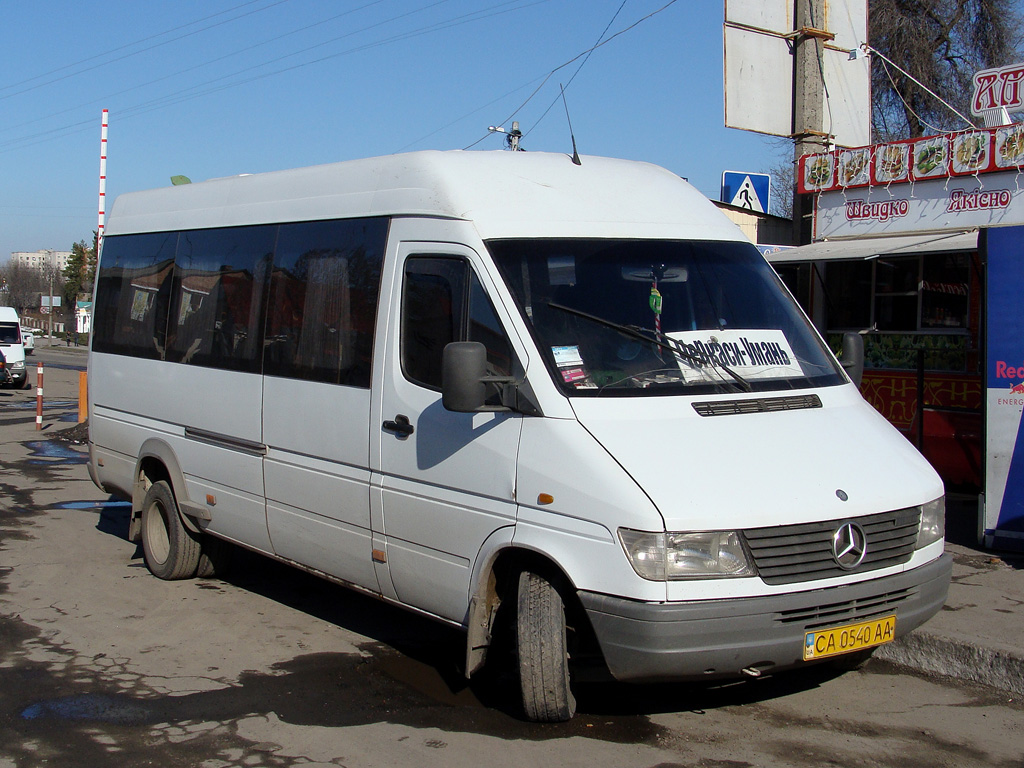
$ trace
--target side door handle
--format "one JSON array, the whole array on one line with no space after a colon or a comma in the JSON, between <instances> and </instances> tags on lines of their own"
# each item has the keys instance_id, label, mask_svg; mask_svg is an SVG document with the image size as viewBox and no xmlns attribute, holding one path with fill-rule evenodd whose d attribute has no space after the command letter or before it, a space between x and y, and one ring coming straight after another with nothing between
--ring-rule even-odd
<instances>
[{"instance_id":1,"label":"side door handle","mask_svg":"<svg viewBox=\"0 0 1024 768\"><path fill-rule=\"evenodd\" d=\"M407 437L414 433L414 428L407 416L399 414L395 416L394 420L387 420L383 422L382 427L385 431L391 432L402 438Z\"/></svg>"}]
</instances>

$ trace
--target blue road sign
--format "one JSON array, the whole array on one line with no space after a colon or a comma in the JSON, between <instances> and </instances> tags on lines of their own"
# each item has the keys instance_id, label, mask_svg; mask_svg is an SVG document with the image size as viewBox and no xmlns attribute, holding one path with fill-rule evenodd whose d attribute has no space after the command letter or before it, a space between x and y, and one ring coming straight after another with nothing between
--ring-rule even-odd
<instances>
[{"instance_id":1,"label":"blue road sign","mask_svg":"<svg viewBox=\"0 0 1024 768\"><path fill-rule=\"evenodd\" d=\"M722 176L721 201L756 212L769 213L770 197L770 176L766 174L725 171Z\"/></svg>"}]
</instances>

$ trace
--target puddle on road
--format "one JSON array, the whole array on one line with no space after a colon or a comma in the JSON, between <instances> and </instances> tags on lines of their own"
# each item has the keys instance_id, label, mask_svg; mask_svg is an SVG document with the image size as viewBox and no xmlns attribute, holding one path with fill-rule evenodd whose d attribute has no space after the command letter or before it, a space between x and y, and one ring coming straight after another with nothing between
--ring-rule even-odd
<instances>
[{"instance_id":1,"label":"puddle on road","mask_svg":"<svg viewBox=\"0 0 1024 768\"><path fill-rule=\"evenodd\" d=\"M49 441L36 441L26 443L35 458L28 458L27 463L34 466L45 465L50 466L64 464L80 465L88 463L88 454L82 451L76 451L67 445L53 440Z\"/></svg>"},{"instance_id":2,"label":"puddle on road","mask_svg":"<svg viewBox=\"0 0 1024 768\"><path fill-rule=\"evenodd\" d=\"M62 720L80 720L124 724L136 723L144 721L148 713L147 709L134 700L125 697L91 693L64 697L34 704L23 710L21 716L28 721L43 718L52 718Z\"/></svg>"},{"instance_id":3,"label":"puddle on road","mask_svg":"<svg viewBox=\"0 0 1024 768\"><path fill-rule=\"evenodd\" d=\"M37 403L35 398L23 400L3 403L3 410L30 410L34 412L37 408ZM44 415L50 411L74 407L77 409L78 404L77 400L44 400Z\"/></svg>"},{"instance_id":4,"label":"puddle on road","mask_svg":"<svg viewBox=\"0 0 1024 768\"><path fill-rule=\"evenodd\" d=\"M131 508L131 501L106 500L108 501L72 501L54 505L54 508L61 509L88 510L102 510L122 508Z\"/></svg>"}]
</instances>

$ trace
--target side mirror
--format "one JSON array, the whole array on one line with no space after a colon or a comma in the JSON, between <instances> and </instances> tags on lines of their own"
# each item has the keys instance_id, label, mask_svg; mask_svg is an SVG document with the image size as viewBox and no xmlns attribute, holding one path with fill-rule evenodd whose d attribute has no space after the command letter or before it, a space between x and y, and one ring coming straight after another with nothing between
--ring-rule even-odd
<instances>
[{"instance_id":1,"label":"side mirror","mask_svg":"<svg viewBox=\"0 0 1024 768\"><path fill-rule=\"evenodd\" d=\"M484 379L486 375L486 350L483 344L476 342L453 342L446 345L443 351L442 366L442 403L444 408L452 412L473 413L478 412L484 407L486 394Z\"/></svg>"},{"instance_id":2,"label":"side mirror","mask_svg":"<svg viewBox=\"0 0 1024 768\"><path fill-rule=\"evenodd\" d=\"M842 346L842 357L841 364L844 369L855 385L859 388L862 382L864 367L864 343L863 336L855 332L847 332L843 335Z\"/></svg>"}]
</instances>

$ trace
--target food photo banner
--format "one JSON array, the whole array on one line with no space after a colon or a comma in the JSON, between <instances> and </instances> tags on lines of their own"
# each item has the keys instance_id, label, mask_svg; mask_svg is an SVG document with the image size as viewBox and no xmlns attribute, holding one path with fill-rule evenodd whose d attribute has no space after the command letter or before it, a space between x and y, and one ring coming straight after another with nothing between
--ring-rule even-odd
<instances>
[{"instance_id":1,"label":"food photo banner","mask_svg":"<svg viewBox=\"0 0 1024 768\"><path fill-rule=\"evenodd\" d=\"M1024 167L1024 125L1009 125L991 129L977 129L951 134L856 148L842 149L801 157L798 170L798 189L803 194L926 181L1020 170Z\"/></svg>"}]
</instances>

